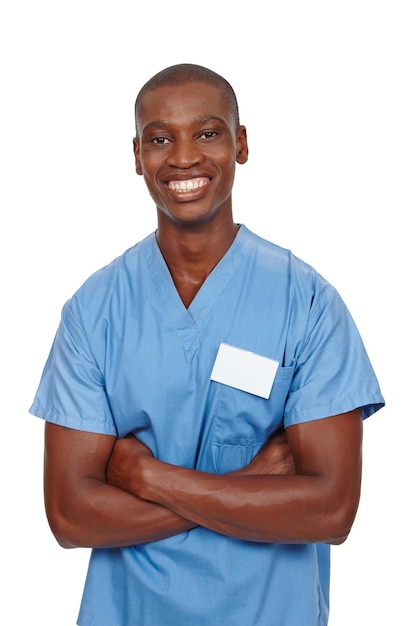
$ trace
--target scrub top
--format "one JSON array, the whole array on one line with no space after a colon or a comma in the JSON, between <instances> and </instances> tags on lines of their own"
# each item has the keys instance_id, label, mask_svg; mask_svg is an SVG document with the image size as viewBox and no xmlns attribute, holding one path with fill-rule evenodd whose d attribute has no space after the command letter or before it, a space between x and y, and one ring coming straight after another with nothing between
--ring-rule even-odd
<instances>
[{"instance_id":1,"label":"scrub top","mask_svg":"<svg viewBox=\"0 0 417 626\"><path fill-rule=\"evenodd\" d=\"M274 431L290 425L331 416L361 407L364 419L383 406L384 399L355 324L337 291L308 265L288 251L257 236L242 225L231 247L208 277L188 308L182 304L153 233L89 278L63 308L61 321L30 413L66 427L122 437L132 432L150 448L155 457L168 463L214 473L224 473L246 466ZM330 549L328 545L263 543L236 540L200 527L160 541L118 549L93 549L78 621L79 626L326 626L328 617ZM279 362L268 398L210 378L221 343ZM247 373L249 379L256 376L256 360Z\"/></svg>"}]
</instances>

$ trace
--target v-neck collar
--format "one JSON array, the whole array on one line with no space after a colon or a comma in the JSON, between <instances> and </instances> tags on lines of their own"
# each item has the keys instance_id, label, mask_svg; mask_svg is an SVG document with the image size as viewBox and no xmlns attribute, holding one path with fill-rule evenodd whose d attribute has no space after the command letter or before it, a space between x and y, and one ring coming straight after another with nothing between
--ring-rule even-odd
<instances>
[{"instance_id":1,"label":"v-neck collar","mask_svg":"<svg viewBox=\"0 0 417 626\"><path fill-rule=\"evenodd\" d=\"M180 337L186 350L190 349L205 319L228 283L232 278L242 261L248 253L251 240L249 231L241 224L239 230L232 244L226 253L205 280L188 308L183 303L176 288L164 258L157 243L155 233L148 238L148 245L143 248L146 264L152 282L152 287L155 291L161 307L170 324Z\"/></svg>"}]
</instances>

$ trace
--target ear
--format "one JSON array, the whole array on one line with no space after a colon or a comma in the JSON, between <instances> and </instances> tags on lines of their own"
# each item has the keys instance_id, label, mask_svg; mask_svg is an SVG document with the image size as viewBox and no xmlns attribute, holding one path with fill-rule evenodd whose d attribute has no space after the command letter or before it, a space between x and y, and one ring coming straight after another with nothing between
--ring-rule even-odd
<instances>
[{"instance_id":1,"label":"ear","mask_svg":"<svg viewBox=\"0 0 417 626\"><path fill-rule=\"evenodd\" d=\"M239 126L236 133L236 159L237 163L242 164L246 163L248 159L248 148L247 135L245 126Z\"/></svg>"},{"instance_id":2,"label":"ear","mask_svg":"<svg viewBox=\"0 0 417 626\"><path fill-rule=\"evenodd\" d=\"M135 166L136 172L139 176L143 174L141 165L140 154L140 141L138 137L134 137L133 142L133 147L135 159Z\"/></svg>"}]
</instances>

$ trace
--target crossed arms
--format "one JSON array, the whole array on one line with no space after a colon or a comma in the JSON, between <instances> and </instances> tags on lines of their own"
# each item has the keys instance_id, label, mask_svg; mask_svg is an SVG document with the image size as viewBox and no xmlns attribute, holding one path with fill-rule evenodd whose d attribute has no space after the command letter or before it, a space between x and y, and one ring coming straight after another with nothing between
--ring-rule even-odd
<instances>
[{"instance_id":1,"label":"crossed arms","mask_svg":"<svg viewBox=\"0 0 417 626\"><path fill-rule=\"evenodd\" d=\"M274 435L248 466L238 471L221 475L207 473L168 464L154 458L148 448L134 437L117 440L111 436L78 431L47 423L45 429L45 506L51 529L62 547L119 547L159 540L191 529L199 525L222 534L248 541L296 543L321 542L337 544L346 540L355 517L359 501L361 477L362 421L361 410L342 414L289 427L284 435Z\"/></svg>"}]
</instances>

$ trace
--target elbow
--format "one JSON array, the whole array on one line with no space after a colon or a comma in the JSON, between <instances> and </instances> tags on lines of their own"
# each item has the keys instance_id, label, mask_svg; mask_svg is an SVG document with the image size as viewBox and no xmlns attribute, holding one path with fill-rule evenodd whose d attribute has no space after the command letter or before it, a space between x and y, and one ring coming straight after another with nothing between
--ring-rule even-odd
<instances>
[{"instance_id":1,"label":"elbow","mask_svg":"<svg viewBox=\"0 0 417 626\"><path fill-rule=\"evenodd\" d=\"M46 515L50 529L58 544L65 549L70 549L78 547L85 547L80 543L80 538L73 520L62 512L46 507Z\"/></svg>"},{"instance_id":2,"label":"elbow","mask_svg":"<svg viewBox=\"0 0 417 626\"><path fill-rule=\"evenodd\" d=\"M326 542L327 543L331 545L340 545L345 542L348 536L349 535L345 535L345 536L331 539Z\"/></svg>"},{"instance_id":3,"label":"elbow","mask_svg":"<svg viewBox=\"0 0 417 626\"><path fill-rule=\"evenodd\" d=\"M325 543L333 545L340 545L346 541L350 533L351 525L348 527L344 526L342 527L338 527L331 530L333 531L327 534L329 535L326 539Z\"/></svg>"},{"instance_id":4,"label":"elbow","mask_svg":"<svg viewBox=\"0 0 417 626\"><path fill-rule=\"evenodd\" d=\"M77 538L75 534L68 529L68 525L53 525L55 526L50 525L51 530L59 546L65 549L71 549L81 547L83 547Z\"/></svg>"},{"instance_id":5,"label":"elbow","mask_svg":"<svg viewBox=\"0 0 417 626\"><path fill-rule=\"evenodd\" d=\"M350 533L354 520L349 517L344 516L341 520L334 523L328 529L328 535L326 541L326 543L333 545L340 545L346 541Z\"/></svg>"},{"instance_id":6,"label":"elbow","mask_svg":"<svg viewBox=\"0 0 417 626\"><path fill-rule=\"evenodd\" d=\"M65 549L72 549L80 546L69 543L66 539L58 535L54 534L56 540L60 547L64 548Z\"/></svg>"},{"instance_id":7,"label":"elbow","mask_svg":"<svg viewBox=\"0 0 417 626\"><path fill-rule=\"evenodd\" d=\"M63 525L55 520L48 517L48 521L50 529L52 533L60 547L65 549L69 549L79 547L70 537L68 533L64 529Z\"/></svg>"},{"instance_id":8,"label":"elbow","mask_svg":"<svg viewBox=\"0 0 417 626\"><path fill-rule=\"evenodd\" d=\"M352 528L356 516L358 505L358 500L344 505L340 505L329 514L326 515L327 522L325 526L326 528L326 536L325 543L333 545L340 545L346 541Z\"/></svg>"}]
</instances>

